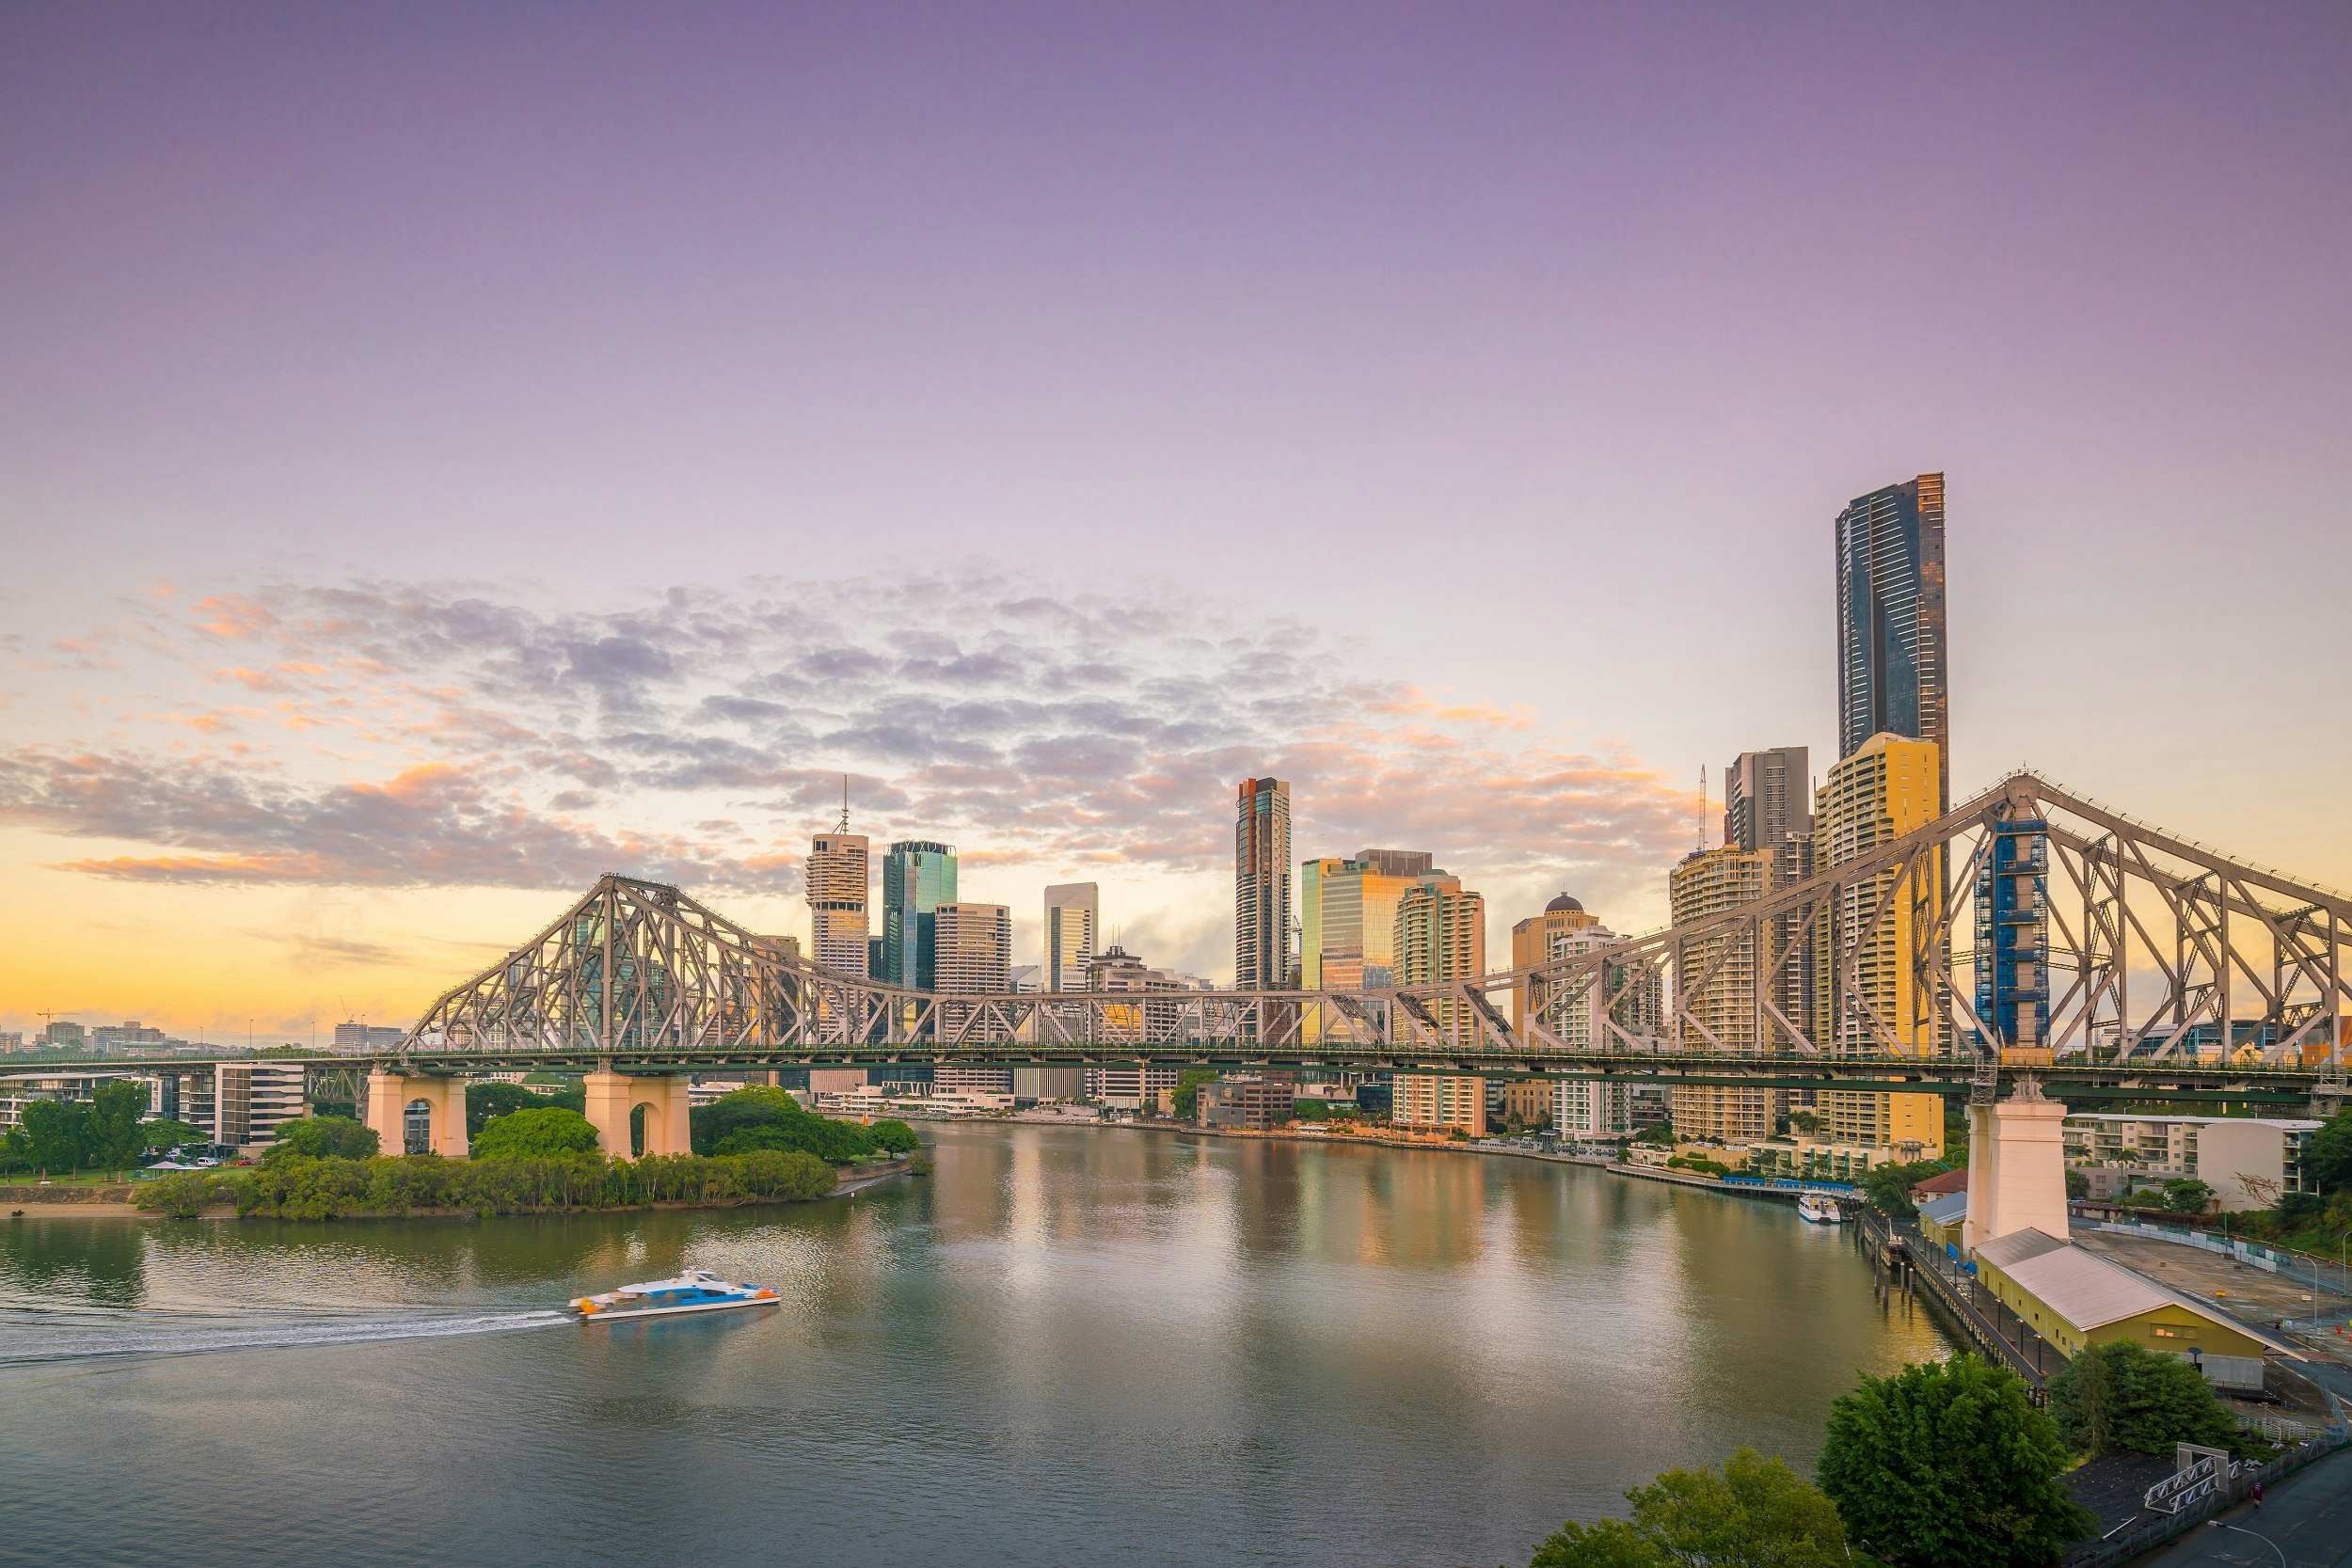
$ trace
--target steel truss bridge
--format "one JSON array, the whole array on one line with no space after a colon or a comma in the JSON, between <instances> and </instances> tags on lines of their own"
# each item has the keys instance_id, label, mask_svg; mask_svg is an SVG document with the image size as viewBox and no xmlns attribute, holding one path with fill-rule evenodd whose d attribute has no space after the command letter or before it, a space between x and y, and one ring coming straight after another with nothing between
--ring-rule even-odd
<instances>
[{"instance_id":1,"label":"steel truss bridge","mask_svg":"<svg viewBox=\"0 0 2352 1568\"><path fill-rule=\"evenodd\" d=\"M1822 872L1704 918L1498 974L1364 991L1130 991L966 994L904 989L814 967L785 941L755 933L668 885L612 873L526 944L436 1001L397 1048L363 1061L388 1070L435 1073L597 1064L640 1071L815 1065L1158 1063L1637 1079L1662 1083L1821 1085L1996 1095L2002 1077L2028 1072L2066 1085L2069 1098L2230 1100L2284 1104L2342 1096L2352 986L2345 960L2352 898L2223 855L2020 771L1931 823ZM1985 867L2022 838L2032 849L2032 1037L1981 1016L1972 958L1999 935L1971 917ZM1889 993L1910 998L1889 1017Z\"/></svg>"},{"instance_id":2,"label":"steel truss bridge","mask_svg":"<svg viewBox=\"0 0 2352 1568\"><path fill-rule=\"evenodd\" d=\"M1492 974L1363 991L1133 991L965 994L903 989L823 970L667 885L612 873L521 948L438 999L393 1051L314 1061L313 1067L435 1073L596 1066L645 1072L815 1065L1128 1063L1625 1079L1671 1084L1906 1090L1995 1098L2003 1077L2035 1073L2074 1099L2223 1101L2280 1106L2342 1101L2352 1021L2352 898L2234 859L2127 816L2023 770L1932 822L1827 870L1704 918ZM2031 941L2023 995L1986 1019L1975 959L2023 923ZM1978 893L1988 865L2026 889L2025 903L1988 922Z\"/></svg>"}]
</instances>

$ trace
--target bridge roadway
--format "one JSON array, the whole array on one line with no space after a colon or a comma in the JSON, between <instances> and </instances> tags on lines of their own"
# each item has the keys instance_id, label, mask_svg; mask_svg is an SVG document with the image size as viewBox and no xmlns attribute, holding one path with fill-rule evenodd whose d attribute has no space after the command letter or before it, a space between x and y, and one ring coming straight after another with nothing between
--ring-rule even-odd
<instances>
[{"instance_id":1,"label":"bridge roadway","mask_svg":"<svg viewBox=\"0 0 2352 1568\"><path fill-rule=\"evenodd\" d=\"M1041 1047L1025 1043L964 1044L950 1047L804 1045L597 1050L594 1047L437 1048L421 1044L388 1053L267 1058L314 1069L443 1075L508 1070L616 1070L627 1074L817 1067L992 1066L1065 1068L1130 1064L1224 1069L1388 1071L1522 1078L1615 1080L1648 1084L1969 1094L1979 1068L1972 1058L1892 1056L1611 1052L1451 1051L1348 1043L1271 1049L1248 1043L1195 1041ZM2128 1063L2061 1060L2054 1064L2002 1069L2004 1088L2030 1076L2062 1101L2228 1103L2308 1112L2317 1097L2340 1098L2344 1090L2312 1068L2194 1062ZM243 1057L158 1056L25 1064L29 1073L100 1067L114 1071L183 1069Z\"/></svg>"}]
</instances>

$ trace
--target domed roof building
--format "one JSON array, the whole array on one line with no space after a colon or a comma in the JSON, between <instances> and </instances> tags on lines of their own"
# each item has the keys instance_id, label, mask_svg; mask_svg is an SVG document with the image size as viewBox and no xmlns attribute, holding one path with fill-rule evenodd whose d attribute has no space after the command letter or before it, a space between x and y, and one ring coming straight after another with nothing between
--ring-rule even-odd
<instances>
[{"instance_id":1,"label":"domed roof building","mask_svg":"<svg viewBox=\"0 0 2352 1568\"><path fill-rule=\"evenodd\" d=\"M1550 957L1553 937L1597 927L1601 923L1574 896L1563 890L1547 904L1542 913L1518 921L1512 929L1511 968L1525 969L1543 962ZM1528 1000L1525 986L1513 990L1512 1020L1515 1027L1524 1026Z\"/></svg>"}]
</instances>

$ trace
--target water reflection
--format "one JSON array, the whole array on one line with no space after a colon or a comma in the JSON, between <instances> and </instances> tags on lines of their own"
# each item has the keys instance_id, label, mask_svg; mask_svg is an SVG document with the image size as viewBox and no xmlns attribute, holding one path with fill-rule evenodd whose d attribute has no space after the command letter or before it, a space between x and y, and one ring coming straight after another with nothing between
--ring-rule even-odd
<instances>
[{"instance_id":1,"label":"water reflection","mask_svg":"<svg viewBox=\"0 0 2352 1568\"><path fill-rule=\"evenodd\" d=\"M1454 1153L1203 1139L1159 1132L953 1126L932 1129L937 1175L817 1205L563 1217L291 1224L40 1221L0 1232L0 1355L57 1340L60 1314L105 1360L103 1377L60 1363L0 1368L0 1458L30 1500L32 1534L70 1528L92 1559L137 1555L136 1515L188 1522L186 1564L236 1561L230 1540L332 1538L353 1561L526 1563L654 1556L690 1535L708 1561L766 1561L805 1554L1030 1562L1373 1563L1504 1560L1564 1516L1603 1512L1629 1481L1753 1441L1809 1464L1828 1402L1854 1378L1942 1348L1926 1323L1883 1317L1845 1240L1780 1210L1551 1164ZM759 1314L587 1330L547 1312L568 1296L693 1263L778 1287L786 1305ZM217 1476L257 1466L279 1481L222 1532ZM104 1466L121 1507L86 1510L71 1481L85 1466ZM225 1323L269 1348L222 1350ZM354 1420L337 1390L365 1390L366 1419Z\"/></svg>"}]
</instances>

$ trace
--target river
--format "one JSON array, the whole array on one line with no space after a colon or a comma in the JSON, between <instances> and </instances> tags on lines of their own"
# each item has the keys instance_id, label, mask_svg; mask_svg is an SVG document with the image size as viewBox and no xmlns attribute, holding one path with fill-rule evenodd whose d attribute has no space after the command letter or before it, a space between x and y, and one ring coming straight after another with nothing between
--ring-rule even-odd
<instances>
[{"instance_id":1,"label":"river","mask_svg":"<svg viewBox=\"0 0 2352 1568\"><path fill-rule=\"evenodd\" d=\"M927 1127L937 1172L817 1205L569 1217L298 1223L36 1217L0 1223L0 1562L232 1564L932 1563L1515 1564L1558 1521L1619 1509L1622 1487L1750 1443L1809 1468L1829 1402L1855 1380L1947 1349L1925 1317L1880 1307L1847 1236L1772 1205L1525 1159L1029 1126ZM779 1288L782 1309L631 1325L578 1326L551 1311L568 1297L692 1264Z\"/></svg>"}]
</instances>

